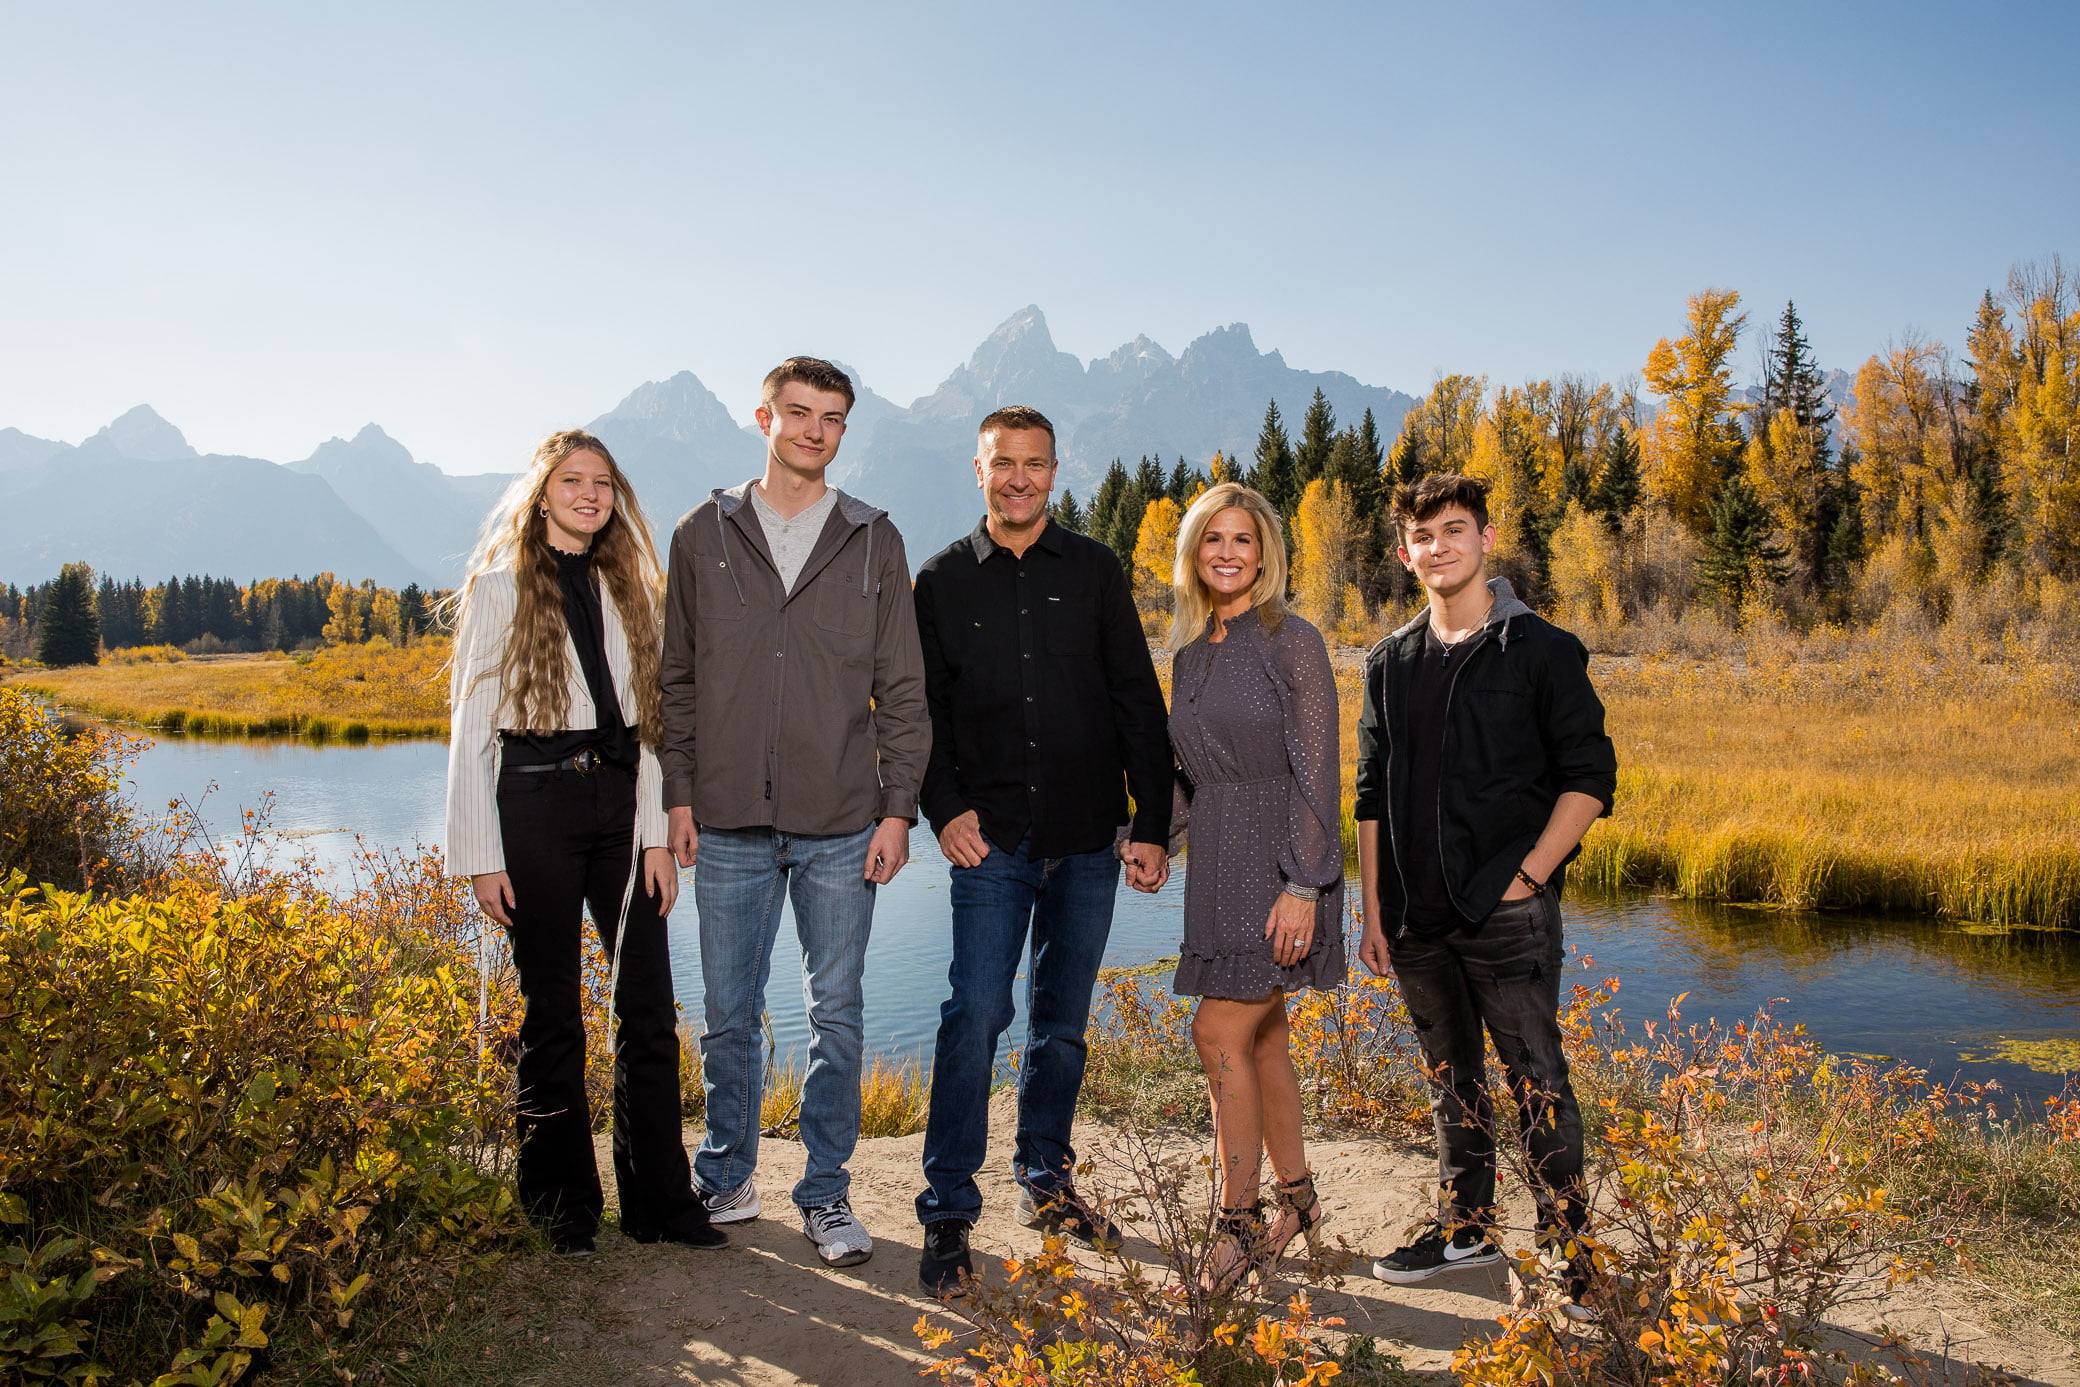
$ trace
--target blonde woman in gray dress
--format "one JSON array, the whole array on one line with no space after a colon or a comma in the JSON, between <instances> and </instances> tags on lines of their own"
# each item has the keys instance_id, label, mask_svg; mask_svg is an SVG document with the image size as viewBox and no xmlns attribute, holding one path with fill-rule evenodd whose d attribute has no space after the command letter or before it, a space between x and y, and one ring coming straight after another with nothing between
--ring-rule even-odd
<instances>
[{"instance_id":1,"label":"blonde woman in gray dress","mask_svg":"<svg viewBox=\"0 0 2080 1387\"><path fill-rule=\"evenodd\" d=\"M1320 631L1285 607L1286 559L1280 518L1262 495L1236 483L1222 483L1197 497L1182 520L1175 571L1171 737L1179 768L1177 818L1189 847L1183 943L1173 991L1201 997L1192 1028L1214 1109L1221 1209L1205 1281L1223 1291L1277 1260L1296 1235L1315 1246L1323 1215L1303 1146L1300 1086L1291 1056L1285 999L1292 992L1344 982L1337 689ZM1276 1177L1268 1227L1260 1187L1262 1157L1268 1153Z\"/></svg>"}]
</instances>

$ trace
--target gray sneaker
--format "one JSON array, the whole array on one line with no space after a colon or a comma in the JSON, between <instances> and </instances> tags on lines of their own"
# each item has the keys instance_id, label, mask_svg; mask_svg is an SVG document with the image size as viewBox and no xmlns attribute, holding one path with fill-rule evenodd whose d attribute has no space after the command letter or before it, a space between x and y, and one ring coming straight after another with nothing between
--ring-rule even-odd
<instances>
[{"instance_id":1,"label":"gray sneaker","mask_svg":"<svg viewBox=\"0 0 2080 1387\"><path fill-rule=\"evenodd\" d=\"M824 1263L832 1267L847 1267L866 1262L873 1253L872 1238L850 1208L848 1199L842 1198L830 1204L801 1209L803 1234L815 1245Z\"/></svg>"},{"instance_id":2,"label":"gray sneaker","mask_svg":"<svg viewBox=\"0 0 2080 1387\"><path fill-rule=\"evenodd\" d=\"M719 1194L703 1192L702 1197L706 1205L711 1223L719 1225L747 1221L758 1218L762 1211L762 1204L753 1179L748 1178L734 1190Z\"/></svg>"}]
</instances>

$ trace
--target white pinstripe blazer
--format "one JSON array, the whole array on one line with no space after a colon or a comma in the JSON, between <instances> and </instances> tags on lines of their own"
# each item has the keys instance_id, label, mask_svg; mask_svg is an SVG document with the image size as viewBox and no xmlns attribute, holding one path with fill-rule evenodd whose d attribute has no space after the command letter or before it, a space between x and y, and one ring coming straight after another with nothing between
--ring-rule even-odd
<instances>
[{"instance_id":1,"label":"white pinstripe blazer","mask_svg":"<svg viewBox=\"0 0 2080 1387\"><path fill-rule=\"evenodd\" d=\"M495 795L501 752L497 715L503 692L498 672L516 606L516 583L509 569L483 574L472 592L454 642L451 683L451 730L446 813L446 853L449 872L470 876L506 870ZM605 655L624 721L633 727L638 720L629 644L611 594L601 593ZM642 847L665 847L668 835L660 768L653 750L646 745L640 749L637 782L637 833ZM597 727L597 716L573 641L566 637L569 730Z\"/></svg>"}]
</instances>

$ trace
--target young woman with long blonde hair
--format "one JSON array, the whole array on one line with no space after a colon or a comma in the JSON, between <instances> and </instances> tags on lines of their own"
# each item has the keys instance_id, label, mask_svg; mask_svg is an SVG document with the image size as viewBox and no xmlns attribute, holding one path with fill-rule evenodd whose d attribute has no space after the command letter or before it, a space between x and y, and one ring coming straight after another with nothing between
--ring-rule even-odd
<instances>
[{"instance_id":1,"label":"young woman with long blonde hair","mask_svg":"<svg viewBox=\"0 0 2080 1387\"><path fill-rule=\"evenodd\" d=\"M665 920L677 896L655 749L661 736L659 567L648 525L626 479L603 443L580 430L549 435L489 517L456 604L447 821L448 868L470 878L481 911L507 931L525 1002L518 1065L519 1192L523 1205L560 1253L590 1253L603 1206L583 1082L585 1035L580 1007L584 916L587 907L609 956L614 1029L613 1148L622 1231L638 1241L725 1246L695 1192L681 1135L678 1040Z\"/></svg>"},{"instance_id":2,"label":"young woman with long blonde hair","mask_svg":"<svg viewBox=\"0 0 2080 1387\"><path fill-rule=\"evenodd\" d=\"M1302 1141L1300 1089L1291 1056L1285 997L1301 989L1335 987L1344 981L1337 691L1325 643L1318 630L1285 607L1286 560L1280 516L1258 492L1224 482L1196 498L1181 522L1175 570L1171 737L1179 768L1172 834L1189 840L1183 943L1173 991L1201 997L1192 1030L1213 1105L1222 1207L1205 1280L1222 1291L1276 1260L1296 1235L1315 1245L1323 1215ZM1267 1152L1275 1173L1275 1219L1267 1226L1260 1192L1261 1164Z\"/></svg>"}]
</instances>

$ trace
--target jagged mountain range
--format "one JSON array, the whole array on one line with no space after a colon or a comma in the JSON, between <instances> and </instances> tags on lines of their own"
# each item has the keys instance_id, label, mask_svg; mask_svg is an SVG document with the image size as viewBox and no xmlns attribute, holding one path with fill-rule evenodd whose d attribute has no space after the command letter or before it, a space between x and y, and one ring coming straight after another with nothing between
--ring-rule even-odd
<instances>
[{"instance_id":1,"label":"jagged mountain range","mask_svg":"<svg viewBox=\"0 0 2080 1387\"><path fill-rule=\"evenodd\" d=\"M151 579L205 572L242 579L329 571L392 585L451 586L506 475L453 475L422 461L375 423L291 463L197 453L174 424L141 405L75 446L0 427L0 491L10 523L0 533L0 582L46 580L65 562L83 558L102 573ZM1347 424L1371 409L1382 437L1392 439L1413 398L1339 373L1292 369L1277 351L1260 352L1242 323L1209 331L1176 357L1144 336L1088 363L1056 348L1040 309L1029 306L1002 323L933 393L902 407L874 393L848 365L860 393L832 478L846 489L888 508L905 533L913 565L971 528L981 509L970 466L976 421L999 404L1027 403L1046 411L1059 430L1063 485L1087 499L1110 459L1156 453L1204 464L1215 450L1250 455L1267 401L1275 399L1293 431L1317 387ZM736 419L697 377L685 372L644 384L586 426L614 449L660 534L715 487L733 484L761 470L764 445L754 426Z\"/></svg>"}]
</instances>

